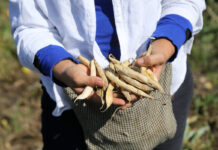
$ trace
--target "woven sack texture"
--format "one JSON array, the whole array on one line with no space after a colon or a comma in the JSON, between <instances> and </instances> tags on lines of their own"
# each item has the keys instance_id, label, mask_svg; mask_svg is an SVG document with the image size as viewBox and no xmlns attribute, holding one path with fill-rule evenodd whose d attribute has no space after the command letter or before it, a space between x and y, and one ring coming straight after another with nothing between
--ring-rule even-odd
<instances>
[{"instance_id":1,"label":"woven sack texture","mask_svg":"<svg viewBox=\"0 0 218 150\"><path fill-rule=\"evenodd\" d=\"M85 142L90 150L98 150L103 149L112 150L116 149L123 150L151 150L159 144L171 138L175 135L177 125L173 112L172 108L171 97L169 94L170 90L171 78L172 75L171 70L171 64L166 64L163 70L159 81L166 93L161 93L157 91L154 91L150 93L156 100L152 100L148 98L139 99L138 101L133 104L133 106L124 110L120 110L116 111L117 107L113 106L109 108L106 112L99 112L100 105L86 100L81 101L74 103L76 95L70 88L65 88L64 90L67 95L72 103L73 109L82 126L85 138Z\"/></svg>"}]
</instances>

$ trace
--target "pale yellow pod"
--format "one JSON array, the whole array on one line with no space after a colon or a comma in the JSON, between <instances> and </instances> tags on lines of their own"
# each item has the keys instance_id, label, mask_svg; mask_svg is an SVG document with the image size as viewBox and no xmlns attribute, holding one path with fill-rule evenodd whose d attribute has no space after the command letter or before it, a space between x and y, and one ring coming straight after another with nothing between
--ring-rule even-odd
<instances>
[{"instance_id":1,"label":"pale yellow pod","mask_svg":"<svg viewBox=\"0 0 218 150\"><path fill-rule=\"evenodd\" d=\"M108 81L104 72L104 71L95 59L94 61L95 65L99 75L104 81L104 85L103 90L105 91L107 89L108 85Z\"/></svg>"},{"instance_id":2,"label":"pale yellow pod","mask_svg":"<svg viewBox=\"0 0 218 150\"><path fill-rule=\"evenodd\" d=\"M114 71L115 71L115 68L113 63L111 61L109 64L109 68Z\"/></svg>"},{"instance_id":3,"label":"pale yellow pod","mask_svg":"<svg viewBox=\"0 0 218 150\"><path fill-rule=\"evenodd\" d=\"M96 76L96 67L94 61L94 59L93 59L90 64L90 75L92 76Z\"/></svg>"},{"instance_id":4,"label":"pale yellow pod","mask_svg":"<svg viewBox=\"0 0 218 150\"><path fill-rule=\"evenodd\" d=\"M141 71L140 67L133 65L129 67L135 71L140 72L141 72Z\"/></svg>"},{"instance_id":5,"label":"pale yellow pod","mask_svg":"<svg viewBox=\"0 0 218 150\"><path fill-rule=\"evenodd\" d=\"M113 91L114 87L112 83L109 83L108 87L106 91L106 94L105 98L106 102L106 108L101 112L105 112L112 104L113 100Z\"/></svg>"},{"instance_id":6,"label":"pale yellow pod","mask_svg":"<svg viewBox=\"0 0 218 150\"><path fill-rule=\"evenodd\" d=\"M121 64L121 62L115 58L112 54L108 54L110 55L108 57L111 62L115 64Z\"/></svg>"},{"instance_id":7,"label":"pale yellow pod","mask_svg":"<svg viewBox=\"0 0 218 150\"><path fill-rule=\"evenodd\" d=\"M127 66L129 66L131 64L129 60L125 60L127 61L122 62L122 65Z\"/></svg>"},{"instance_id":8,"label":"pale yellow pod","mask_svg":"<svg viewBox=\"0 0 218 150\"><path fill-rule=\"evenodd\" d=\"M131 100L130 92L126 90L122 89L121 90L122 95L123 94L126 99L126 100L130 102Z\"/></svg>"},{"instance_id":9,"label":"pale yellow pod","mask_svg":"<svg viewBox=\"0 0 218 150\"><path fill-rule=\"evenodd\" d=\"M140 70L141 74L145 75L143 76L148 76L146 67L140 67Z\"/></svg>"},{"instance_id":10,"label":"pale yellow pod","mask_svg":"<svg viewBox=\"0 0 218 150\"><path fill-rule=\"evenodd\" d=\"M76 102L78 100L82 100L88 98L88 97L93 91L93 87L89 86L86 86L82 93L79 95L78 96L75 100L74 102ZM95 64L93 59L90 64L90 69L91 67L90 71L90 75L92 76L96 76L96 69Z\"/></svg>"},{"instance_id":11,"label":"pale yellow pod","mask_svg":"<svg viewBox=\"0 0 218 150\"><path fill-rule=\"evenodd\" d=\"M97 88L96 93L99 97L103 97L103 89L101 88Z\"/></svg>"},{"instance_id":12,"label":"pale yellow pod","mask_svg":"<svg viewBox=\"0 0 218 150\"><path fill-rule=\"evenodd\" d=\"M90 68L90 61L86 58L82 56L78 56L77 59L83 64Z\"/></svg>"},{"instance_id":13,"label":"pale yellow pod","mask_svg":"<svg viewBox=\"0 0 218 150\"><path fill-rule=\"evenodd\" d=\"M78 100L83 100L87 98L88 98L88 96L92 93L93 89L94 88L90 86L86 86L82 93L78 96L77 97L74 102L76 102Z\"/></svg>"},{"instance_id":14,"label":"pale yellow pod","mask_svg":"<svg viewBox=\"0 0 218 150\"><path fill-rule=\"evenodd\" d=\"M142 74L157 82L158 82L158 79L157 78L151 70L146 68L147 67L141 67L141 72L140 70L141 74Z\"/></svg>"},{"instance_id":15,"label":"pale yellow pod","mask_svg":"<svg viewBox=\"0 0 218 150\"><path fill-rule=\"evenodd\" d=\"M150 98L153 99L153 97L138 89L128 84L121 80L115 75L110 71L108 70L105 71L107 78L108 76L108 79L112 81L114 83L119 87L124 89L137 95Z\"/></svg>"},{"instance_id":16,"label":"pale yellow pod","mask_svg":"<svg viewBox=\"0 0 218 150\"><path fill-rule=\"evenodd\" d=\"M147 85L140 82L125 75L122 74L120 75L121 79L122 79L126 82L135 87L142 90L142 91L147 92L152 91L152 88L151 88Z\"/></svg>"},{"instance_id":17,"label":"pale yellow pod","mask_svg":"<svg viewBox=\"0 0 218 150\"><path fill-rule=\"evenodd\" d=\"M100 110L102 109L105 103L104 96L104 90L101 88L97 88L96 93L99 97L100 97L102 106L101 105Z\"/></svg>"},{"instance_id":18,"label":"pale yellow pod","mask_svg":"<svg viewBox=\"0 0 218 150\"><path fill-rule=\"evenodd\" d=\"M156 76L154 74L150 69L146 69L146 71L149 77L155 81L158 82L158 80Z\"/></svg>"},{"instance_id":19,"label":"pale yellow pod","mask_svg":"<svg viewBox=\"0 0 218 150\"><path fill-rule=\"evenodd\" d=\"M141 67L141 72L142 74L147 76L151 78L153 80L158 82L158 80L154 74L150 69L145 67ZM152 48L152 44L150 43L148 50L141 55L143 55L147 56L151 55Z\"/></svg>"},{"instance_id":20,"label":"pale yellow pod","mask_svg":"<svg viewBox=\"0 0 218 150\"><path fill-rule=\"evenodd\" d=\"M116 70L119 74L123 74L128 76L139 81L148 85L154 88L159 90L160 92L164 92L163 88L161 86L158 82L156 82L149 78L130 68L122 65L116 64L114 64Z\"/></svg>"}]
</instances>

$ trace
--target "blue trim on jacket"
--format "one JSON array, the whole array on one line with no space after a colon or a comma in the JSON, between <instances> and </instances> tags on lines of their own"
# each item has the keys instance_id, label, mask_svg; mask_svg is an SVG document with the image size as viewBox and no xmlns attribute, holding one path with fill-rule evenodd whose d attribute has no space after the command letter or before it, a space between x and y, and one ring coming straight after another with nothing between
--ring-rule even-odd
<instances>
[{"instance_id":1,"label":"blue trim on jacket","mask_svg":"<svg viewBox=\"0 0 218 150\"><path fill-rule=\"evenodd\" d=\"M53 77L53 71L52 71L54 66L62 60L69 59L70 59L76 63L78 63L78 60L77 60L69 53L63 48L59 46L55 45L50 45L41 49L36 53L35 57L34 64L40 71L43 74L50 77L53 81L62 86L63 86L63 84L59 82L55 79Z\"/></svg>"},{"instance_id":2,"label":"blue trim on jacket","mask_svg":"<svg viewBox=\"0 0 218 150\"><path fill-rule=\"evenodd\" d=\"M152 35L152 37L159 38L165 38L171 41L173 45L174 45L176 50L175 54L171 57L169 61L173 61L176 58L178 51L181 47L187 40L191 38L193 30L192 27L191 23L185 18L179 15L174 14L170 14L160 19L157 25L157 27L155 31Z\"/></svg>"}]
</instances>

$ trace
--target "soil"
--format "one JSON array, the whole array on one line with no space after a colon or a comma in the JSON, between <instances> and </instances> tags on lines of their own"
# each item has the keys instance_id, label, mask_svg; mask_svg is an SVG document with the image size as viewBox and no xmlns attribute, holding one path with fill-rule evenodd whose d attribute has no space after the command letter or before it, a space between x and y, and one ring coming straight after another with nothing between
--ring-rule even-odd
<instances>
[{"instance_id":1,"label":"soil","mask_svg":"<svg viewBox=\"0 0 218 150\"><path fill-rule=\"evenodd\" d=\"M33 73L24 74L17 72L15 81L10 81L0 80L0 86L1 84L0 93L1 96L0 99L0 150L38 150L42 149L42 139L40 131L41 127L40 123L41 119L40 116L41 112L40 105L41 86L39 80L39 76Z\"/></svg>"}]
</instances>

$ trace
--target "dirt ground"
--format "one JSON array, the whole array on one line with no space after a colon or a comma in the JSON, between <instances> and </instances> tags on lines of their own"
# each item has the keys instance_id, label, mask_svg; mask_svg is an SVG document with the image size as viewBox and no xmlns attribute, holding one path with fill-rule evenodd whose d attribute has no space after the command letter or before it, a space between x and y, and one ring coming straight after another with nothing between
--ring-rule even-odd
<instances>
[{"instance_id":1,"label":"dirt ground","mask_svg":"<svg viewBox=\"0 0 218 150\"><path fill-rule=\"evenodd\" d=\"M36 74L30 73L26 75L17 72L15 81L0 81L1 88L0 89L0 146L0 150L38 150L42 149L42 140L40 132L41 125L40 124L40 112L41 114L40 105L40 98L41 92L40 87L39 78Z\"/></svg>"}]
</instances>

